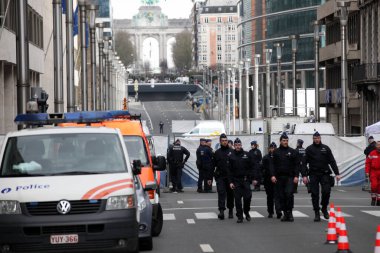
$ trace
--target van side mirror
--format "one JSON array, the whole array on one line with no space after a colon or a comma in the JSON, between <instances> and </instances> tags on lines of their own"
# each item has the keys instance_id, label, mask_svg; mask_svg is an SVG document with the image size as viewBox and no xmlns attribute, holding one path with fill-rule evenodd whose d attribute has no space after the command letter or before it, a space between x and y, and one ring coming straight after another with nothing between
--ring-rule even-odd
<instances>
[{"instance_id":1,"label":"van side mirror","mask_svg":"<svg viewBox=\"0 0 380 253\"><path fill-rule=\"evenodd\" d=\"M164 171L166 168L166 160L164 156L160 156L154 157L153 155L152 159L153 163L153 169L156 171Z\"/></svg>"},{"instance_id":2,"label":"van side mirror","mask_svg":"<svg viewBox=\"0 0 380 253\"><path fill-rule=\"evenodd\" d=\"M157 185L156 182L152 181L148 181L145 186L144 191L148 191L155 190L157 189Z\"/></svg>"},{"instance_id":3,"label":"van side mirror","mask_svg":"<svg viewBox=\"0 0 380 253\"><path fill-rule=\"evenodd\" d=\"M142 165L140 160L133 160L132 167L132 171L134 175L138 175L141 174L141 169Z\"/></svg>"}]
</instances>

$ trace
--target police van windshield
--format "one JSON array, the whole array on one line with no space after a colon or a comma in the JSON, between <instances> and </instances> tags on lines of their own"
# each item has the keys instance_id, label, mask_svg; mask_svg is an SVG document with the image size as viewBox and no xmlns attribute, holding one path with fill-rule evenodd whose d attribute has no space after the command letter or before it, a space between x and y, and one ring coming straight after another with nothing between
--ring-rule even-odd
<instances>
[{"instance_id":1,"label":"police van windshield","mask_svg":"<svg viewBox=\"0 0 380 253\"><path fill-rule=\"evenodd\" d=\"M125 172L127 169L121 145L117 135L113 134L90 134L83 133L79 134L56 134L14 137L9 138L5 151L1 166L0 177L35 176L66 175L100 174Z\"/></svg>"},{"instance_id":2,"label":"police van windshield","mask_svg":"<svg viewBox=\"0 0 380 253\"><path fill-rule=\"evenodd\" d=\"M142 165L149 165L149 159L148 161L147 151L144 144L143 138L140 136L124 136L125 145L126 145L130 161L136 160L140 160Z\"/></svg>"}]
</instances>

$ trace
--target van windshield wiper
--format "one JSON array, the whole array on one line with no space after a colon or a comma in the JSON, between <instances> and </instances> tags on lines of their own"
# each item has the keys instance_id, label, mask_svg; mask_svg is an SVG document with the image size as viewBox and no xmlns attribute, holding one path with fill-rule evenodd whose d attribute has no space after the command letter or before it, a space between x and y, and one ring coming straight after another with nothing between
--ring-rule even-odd
<instances>
[{"instance_id":1,"label":"van windshield wiper","mask_svg":"<svg viewBox=\"0 0 380 253\"><path fill-rule=\"evenodd\" d=\"M49 175L51 176L64 175L81 175L98 174L104 174L101 172L97 172L81 171L70 171L68 172L53 173Z\"/></svg>"},{"instance_id":2,"label":"van windshield wiper","mask_svg":"<svg viewBox=\"0 0 380 253\"><path fill-rule=\"evenodd\" d=\"M46 174L33 174L24 173L20 174L11 174L1 175L0 177L36 177L49 176Z\"/></svg>"}]
</instances>

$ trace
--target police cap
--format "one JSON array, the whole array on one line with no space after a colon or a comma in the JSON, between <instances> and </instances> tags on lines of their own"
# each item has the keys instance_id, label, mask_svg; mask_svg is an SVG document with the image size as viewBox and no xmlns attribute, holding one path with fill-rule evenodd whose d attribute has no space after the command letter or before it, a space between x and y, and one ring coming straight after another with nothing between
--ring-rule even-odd
<instances>
[{"instance_id":1,"label":"police cap","mask_svg":"<svg viewBox=\"0 0 380 253\"><path fill-rule=\"evenodd\" d=\"M284 139L289 139L286 133L283 133L280 138L280 141Z\"/></svg>"},{"instance_id":2,"label":"police cap","mask_svg":"<svg viewBox=\"0 0 380 253\"><path fill-rule=\"evenodd\" d=\"M242 143L240 139L238 138L237 137L234 141L234 144L239 144L237 143L241 144Z\"/></svg>"}]
</instances>

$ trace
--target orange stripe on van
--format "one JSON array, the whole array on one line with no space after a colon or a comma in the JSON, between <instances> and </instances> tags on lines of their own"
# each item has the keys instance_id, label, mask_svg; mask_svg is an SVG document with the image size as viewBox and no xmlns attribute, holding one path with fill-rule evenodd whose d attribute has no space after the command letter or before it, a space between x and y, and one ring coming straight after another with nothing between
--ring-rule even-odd
<instances>
[{"instance_id":1,"label":"orange stripe on van","mask_svg":"<svg viewBox=\"0 0 380 253\"><path fill-rule=\"evenodd\" d=\"M121 189L133 188L133 184L130 183L122 185L107 189L97 194L92 198L90 199L100 199L116 191L123 190Z\"/></svg>"},{"instance_id":2,"label":"orange stripe on van","mask_svg":"<svg viewBox=\"0 0 380 253\"><path fill-rule=\"evenodd\" d=\"M123 180L119 180L107 183L96 187L90 190L83 195L82 199L88 199L95 193L100 190L104 188L118 184L125 183L133 183L133 180L131 179L121 179Z\"/></svg>"}]
</instances>

